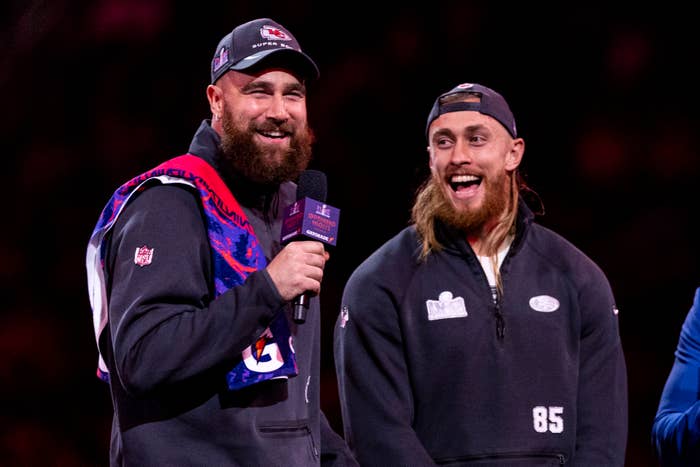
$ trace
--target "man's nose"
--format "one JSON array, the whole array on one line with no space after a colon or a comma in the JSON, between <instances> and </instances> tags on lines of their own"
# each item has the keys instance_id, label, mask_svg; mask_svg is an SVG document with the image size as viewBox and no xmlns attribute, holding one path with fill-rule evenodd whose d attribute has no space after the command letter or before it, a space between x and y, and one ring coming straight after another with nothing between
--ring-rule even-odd
<instances>
[{"instance_id":1,"label":"man's nose","mask_svg":"<svg viewBox=\"0 0 700 467\"><path fill-rule=\"evenodd\" d=\"M289 113L287 109L285 101L282 95L274 95L271 99L270 104L266 112L266 117L278 121L286 121L289 117Z\"/></svg>"},{"instance_id":2,"label":"man's nose","mask_svg":"<svg viewBox=\"0 0 700 467\"><path fill-rule=\"evenodd\" d=\"M452 152L452 163L472 163L472 152L469 143L462 138L458 138L455 144L454 149Z\"/></svg>"}]
</instances>

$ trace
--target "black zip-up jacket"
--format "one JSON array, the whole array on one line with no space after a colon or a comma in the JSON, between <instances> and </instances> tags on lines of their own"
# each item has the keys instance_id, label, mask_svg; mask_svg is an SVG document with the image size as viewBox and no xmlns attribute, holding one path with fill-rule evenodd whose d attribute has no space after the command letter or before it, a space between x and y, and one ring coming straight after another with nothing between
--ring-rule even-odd
<instances>
[{"instance_id":1,"label":"black zip-up jacket","mask_svg":"<svg viewBox=\"0 0 700 467\"><path fill-rule=\"evenodd\" d=\"M334 337L335 359L346 439L362 466L427 466L432 465L527 466L558 465L594 467L623 467L627 435L627 386L626 367L619 335L616 303L604 273L584 254L559 235L533 221L532 212L523 204L519 211L516 236L501 267L504 294L495 304L484 270L462 234L439 224L436 232L444 248L419 261L420 243L414 226L407 227L364 261L352 274L345 288Z\"/></svg>"},{"instance_id":2,"label":"black zip-up jacket","mask_svg":"<svg viewBox=\"0 0 700 467\"><path fill-rule=\"evenodd\" d=\"M278 310L291 313L264 269L251 273L244 284L233 288L215 298L211 252L199 194L183 185L153 185L130 200L107 238L106 266L109 322L98 343L110 373L110 386L115 413L113 423L110 456L112 466L295 466L332 465L356 465L341 437L332 430L320 409L320 313L318 297L312 299L305 324L297 326L290 320L299 374L287 380L272 380L235 391L227 390L225 375L240 360L241 352L258 338ZM280 230L284 208L296 199L296 185L288 181L274 193L252 193L237 186L229 186L244 210L269 261L280 249ZM188 150L219 170L219 137L204 120ZM152 262L144 268L134 265L134 250L145 245L153 250Z\"/></svg>"}]
</instances>

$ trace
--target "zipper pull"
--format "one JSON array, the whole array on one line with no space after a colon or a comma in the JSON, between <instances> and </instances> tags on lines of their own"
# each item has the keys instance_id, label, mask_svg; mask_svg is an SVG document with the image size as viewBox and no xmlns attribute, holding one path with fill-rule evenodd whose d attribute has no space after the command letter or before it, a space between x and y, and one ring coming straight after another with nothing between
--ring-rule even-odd
<instances>
[{"instance_id":1,"label":"zipper pull","mask_svg":"<svg viewBox=\"0 0 700 467\"><path fill-rule=\"evenodd\" d=\"M502 339L504 338L505 328L505 321L501 312L497 309L496 313L497 335L498 339Z\"/></svg>"},{"instance_id":2,"label":"zipper pull","mask_svg":"<svg viewBox=\"0 0 700 467\"><path fill-rule=\"evenodd\" d=\"M497 292L495 302L495 309L497 332L497 337L500 341L504 338L505 328L505 321L502 313L500 309L500 305L501 299L500 293Z\"/></svg>"}]
</instances>

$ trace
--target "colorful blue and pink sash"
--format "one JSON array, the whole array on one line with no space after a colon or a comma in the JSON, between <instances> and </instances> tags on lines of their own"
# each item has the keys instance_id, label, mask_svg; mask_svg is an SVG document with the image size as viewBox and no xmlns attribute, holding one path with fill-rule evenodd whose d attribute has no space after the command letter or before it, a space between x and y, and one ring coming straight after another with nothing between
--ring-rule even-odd
<instances>
[{"instance_id":1,"label":"colorful blue and pink sash","mask_svg":"<svg viewBox=\"0 0 700 467\"><path fill-rule=\"evenodd\" d=\"M115 222L132 195L148 187L146 182L157 180L164 184L175 183L184 184L194 187L198 190L207 220L207 228L214 266L215 290L217 296L243 283L249 274L266 266L266 259L253 230L240 206L213 167L197 156L187 154L170 160L128 181L116 191L103 210L90 239L86 256L89 296L92 309L94 330L97 342L108 321L108 307L104 271L104 252L102 246L103 239ZM226 376L229 389L234 390L273 378L286 378L297 374L296 358L292 347L288 322L284 312L279 312L261 336L249 347L243 351L241 360ZM109 381L109 373L103 358L99 355L97 374L104 381Z\"/></svg>"}]
</instances>

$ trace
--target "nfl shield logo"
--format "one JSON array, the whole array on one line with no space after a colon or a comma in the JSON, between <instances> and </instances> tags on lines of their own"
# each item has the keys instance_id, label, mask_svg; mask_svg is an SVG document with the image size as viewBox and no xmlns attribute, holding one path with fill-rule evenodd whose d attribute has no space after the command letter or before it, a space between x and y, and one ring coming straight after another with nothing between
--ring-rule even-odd
<instances>
[{"instance_id":1,"label":"nfl shield logo","mask_svg":"<svg viewBox=\"0 0 700 467\"><path fill-rule=\"evenodd\" d=\"M340 326L341 328L345 328L347 323L349 320L349 307L346 305L344 305L341 310L341 312L340 319L341 317Z\"/></svg>"},{"instance_id":2,"label":"nfl shield logo","mask_svg":"<svg viewBox=\"0 0 700 467\"><path fill-rule=\"evenodd\" d=\"M145 245L137 249L136 247L134 260L135 264L141 267L151 264L153 256L154 248L149 248Z\"/></svg>"}]
</instances>

